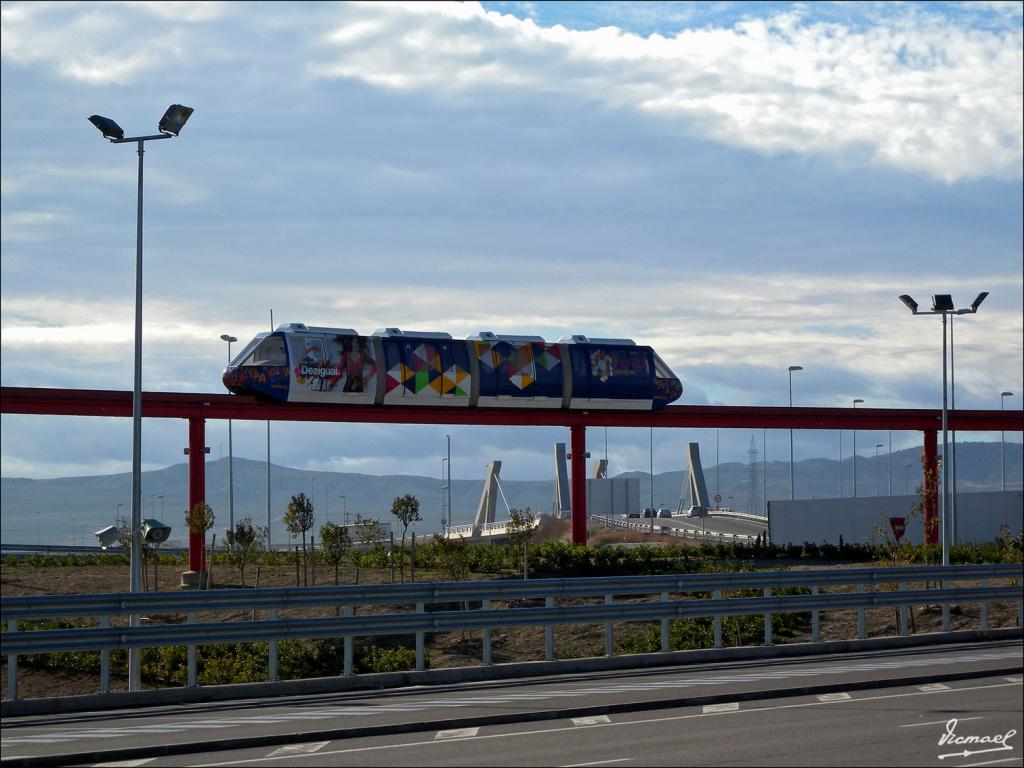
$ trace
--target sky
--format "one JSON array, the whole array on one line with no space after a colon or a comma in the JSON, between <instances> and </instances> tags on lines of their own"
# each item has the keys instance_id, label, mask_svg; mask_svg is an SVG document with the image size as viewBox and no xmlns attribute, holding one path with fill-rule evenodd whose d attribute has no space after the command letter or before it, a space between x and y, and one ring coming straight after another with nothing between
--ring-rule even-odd
<instances>
[{"instance_id":1,"label":"sky","mask_svg":"<svg viewBox=\"0 0 1024 768\"><path fill-rule=\"evenodd\" d=\"M96 113L115 119L129 135L149 134L172 102L196 109L179 138L146 144L143 387L154 391L223 392L224 332L246 341L275 321L371 330L384 326L465 335L478 332L627 337L654 347L684 382L683 404L786 405L792 364L795 406L940 407L942 328L936 317L912 317L896 297L907 292L927 308L933 293L951 293L959 307L990 291L979 313L955 321L955 404L971 408L1021 407L1024 336L1022 201L1022 7L1020 3L331 3L3 2L0 42L0 246L0 380L4 386L132 389L137 160L133 145L109 145L85 118ZM272 461L313 470L437 475L451 434L453 477L482 477L488 460L502 459L504 478L537 480L552 475L551 443L568 440L567 429L281 424L273 426ZM0 470L4 477L50 477L131 471L131 419L0 416ZM705 461L747 461L751 431L667 431L638 430L616 429L607 437L611 472L682 469L684 441L699 440ZM144 422L143 469L181 462L188 435L183 421ZM838 432L803 432L795 438L796 458L839 458ZM266 460L265 424L234 422L234 454ZM771 461L788 457L789 434L755 435ZM214 458L227 452L227 424L210 421L206 433ZM889 435L858 435L860 454L869 456ZM604 456L605 431L590 429L588 449ZM920 444L919 434L895 433L893 449Z\"/></svg>"}]
</instances>

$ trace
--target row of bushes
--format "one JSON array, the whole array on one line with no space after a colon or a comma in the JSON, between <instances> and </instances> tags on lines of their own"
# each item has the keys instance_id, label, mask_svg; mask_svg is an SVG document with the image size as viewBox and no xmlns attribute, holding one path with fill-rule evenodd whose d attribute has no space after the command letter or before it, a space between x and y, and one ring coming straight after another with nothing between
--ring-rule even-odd
<instances>
[{"instance_id":1,"label":"row of bushes","mask_svg":"<svg viewBox=\"0 0 1024 768\"><path fill-rule=\"evenodd\" d=\"M812 544L777 546L759 540L751 543L680 544L661 547L591 547L551 540L529 546L529 570L532 575L565 576L636 575L700 571L707 561L737 561L796 560L826 562L849 561L897 561L915 564L937 563L941 560L941 547L905 544L897 548L887 545L847 544ZM521 570L521 551L509 545L467 543L461 550L462 564L467 572L486 574ZM956 544L949 550L952 563L1022 562L1022 541L1019 535L984 544ZM40 566L128 565L128 556L123 553L8 556L4 561L5 567ZM346 560L342 567L388 568L409 565L412 548L379 544ZM420 569L444 569L448 552L444 544L431 540L414 548L416 567ZM295 552L276 551L259 555L260 562L270 565L286 565L294 562ZM155 557L160 564L186 566L187 555L152 551L147 557L151 563ZM230 567L226 554L217 551L213 556L214 566ZM311 554L320 566L330 567L325 552L318 550Z\"/></svg>"}]
</instances>

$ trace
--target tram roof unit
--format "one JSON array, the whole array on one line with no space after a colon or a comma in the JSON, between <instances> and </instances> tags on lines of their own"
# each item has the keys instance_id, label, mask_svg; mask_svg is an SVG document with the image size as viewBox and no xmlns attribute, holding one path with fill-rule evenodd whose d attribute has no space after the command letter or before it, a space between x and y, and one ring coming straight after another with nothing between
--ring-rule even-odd
<instances>
[{"instance_id":1,"label":"tram roof unit","mask_svg":"<svg viewBox=\"0 0 1024 768\"><path fill-rule=\"evenodd\" d=\"M574 335L562 337L558 340L558 343L575 344L595 344L621 346L636 346L635 340L623 338L591 338L581 334L574 334Z\"/></svg>"},{"instance_id":2,"label":"tram roof unit","mask_svg":"<svg viewBox=\"0 0 1024 768\"><path fill-rule=\"evenodd\" d=\"M501 341L517 343L523 343L527 342L534 343L546 343L542 337L538 336L519 335L515 334L508 335L504 334L498 334L488 331L481 331L476 334L468 335L465 340L474 341Z\"/></svg>"},{"instance_id":3,"label":"tram roof unit","mask_svg":"<svg viewBox=\"0 0 1024 768\"><path fill-rule=\"evenodd\" d=\"M356 330L348 328L332 328L326 327L308 326L302 323L288 323L277 326L276 331L281 332L321 334L326 334L348 336L357 336L358 334Z\"/></svg>"},{"instance_id":4,"label":"tram roof unit","mask_svg":"<svg viewBox=\"0 0 1024 768\"><path fill-rule=\"evenodd\" d=\"M376 329L372 332L371 336L377 337L400 338L406 337L415 338L423 338L445 340L452 340L451 335L447 333L435 332L403 331L397 328L391 327Z\"/></svg>"}]
</instances>

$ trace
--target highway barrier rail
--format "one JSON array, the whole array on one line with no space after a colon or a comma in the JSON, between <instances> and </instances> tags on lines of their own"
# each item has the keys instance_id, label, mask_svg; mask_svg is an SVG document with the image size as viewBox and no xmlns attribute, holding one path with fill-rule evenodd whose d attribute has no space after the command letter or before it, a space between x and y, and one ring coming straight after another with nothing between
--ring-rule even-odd
<instances>
[{"instance_id":1,"label":"highway barrier rail","mask_svg":"<svg viewBox=\"0 0 1024 768\"><path fill-rule=\"evenodd\" d=\"M18 655L100 650L100 693L110 692L110 655L113 650L183 645L188 649L187 685L197 686L197 645L236 642L268 642L269 681L278 681L277 644L281 639L344 638L343 675L353 675L353 638L415 634L416 669L425 669L425 634L482 629L482 664L491 665L491 630L501 627L545 626L545 659L554 660L553 632L556 624L605 623L605 655L611 656L613 622L661 620L661 651L669 651L669 621L682 618L714 617L714 647L722 647L722 617L761 614L765 622L764 645L772 645L772 617L776 614L811 612L812 642L820 642L820 611L858 610L858 638L865 638L865 608L897 607L899 634L910 635L909 608L913 605L943 605L943 631L948 633L950 604L981 603L981 631L988 630L988 602L1018 602L1017 626L1022 625L1024 565L1014 564L891 567L644 576L390 584L146 593L22 596L0 598L0 619L5 630L0 637L0 653L8 660L8 698L17 699ZM42 619L92 617L98 625L69 629L34 629L27 625ZM326 608L327 616L279 618L280 612ZM185 623L147 624L145 616L184 615ZM357 614L359 606L399 606L400 612ZM604 596L603 604L563 604L566 600ZM616 598L658 595L654 602L616 602ZM252 616L253 620L222 620L217 613ZM821 592L822 588L852 587L857 591Z\"/></svg>"},{"instance_id":2,"label":"highway barrier rail","mask_svg":"<svg viewBox=\"0 0 1024 768\"><path fill-rule=\"evenodd\" d=\"M592 515L589 519L593 522L612 528L635 530L642 533L657 533L684 539L689 539L709 541L721 543L754 543L758 537L754 535L726 533L707 530L691 530L684 528L664 525L659 521L663 518L654 518L654 526L650 525L652 518L620 518Z\"/></svg>"}]
</instances>

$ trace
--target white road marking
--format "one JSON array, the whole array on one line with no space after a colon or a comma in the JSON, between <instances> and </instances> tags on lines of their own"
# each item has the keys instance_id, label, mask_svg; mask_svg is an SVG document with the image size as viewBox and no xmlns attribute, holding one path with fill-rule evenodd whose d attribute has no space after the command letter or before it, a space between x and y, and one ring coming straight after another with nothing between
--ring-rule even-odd
<instances>
[{"instance_id":1,"label":"white road marking","mask_svg":"<svg viewBox=\"0 0 1024 768\"><path fill-rule=\"evenodd\" d=\"M438 731L435 735L435 740L442 740L459 739L475 737L479 730L478 726L468 728L454 729Z\"/></svg>"},{"instance_id":2,"label":"white road marking","mask_svg":"<svg viewBox=\"0 0 1024 768\"><path fill-rule=\"evenodd\" d=\"M949 690L949 686L939 683L917 686L919 690L926 692L931 692L938 691Z\"/></svg>"},{"instance_id":3,"label":"white road marking","mask_svg":"<svg viewBox=\"0 0 1024 768\"><path fill-rule=\"evenodd\" d=\"M935 721L915 723L897 726L901 728L940 725L945 725L949 720L944 720L942 721ZM975 716L973 717L959 717L958 720L962 722L964 721L984 719L984 716Z\"/></svg>"},{"instance_id":4,"label":"white road marking","mask_svg":"<svg viewBox=\"0 0 1024 768\"><path fill-rule=\"evenodd\" d=\"M280 747L267 755L268 758L286 756L292 756L316 753L331 742L327 741L321 741L299 744L293 744Z\"/></svg>"},{"instance_id":5,"label":"white road marking","mask_svg":"<svg viewBox=\"0 0 1024 768\"><path fill-rule=\"evenodd\" d=\"M819 695L817 697L820 701L825 702L843 701L851 699L851 694L843 692L839 692L837 693L831 693Z\"/></svg>"},{"instance_id":6,"label":"white road marking","mask_svg":"<svg viewBox=\"0 0 1024 768\"><path fill-rule=\"evenodd\" d=\"M616 759L612 759L599 761L569 764L561 768L581 768L588 766L605 765L615 763L626 762L631 761L631 758L620 758Z\"/></svg>"},{"instance_id":7,"label":"white road marking","mask_svg":"<svg viewBox=\"0 0 1024 768\"><path fill-rule=\"evenodd\" d=\"M537 735L570 731L583 727L598 728L633 727L638 724L667 723L710 716L702 713L695 713L639 720L627 720L598 724L591 726L568 726L512 732L492 733L470 737L475 740L496 739L526 736L532 737ZM823 702L817 701L775 706L751 707L736 710L735 714L752 714L769 711L832 705L842 703L858 704L871 701L930 695L937 693L958 693L976 690L985 690L993 688L1008 687L1009 683L959 688L945 692L922 692L918 691L862 697L841 702ZM321 756L349 754L364 752L420 747L444 743L435 740L395 744L387 744L336 750L321 753ZM217 768L230 765L244 765L266 761L265 757L259 758L229 761L201 765L194 768ZM723 713L715 713L714 717Z\"/></svg>"},{"instance_id":8,"label":"white road marking","mask_svg":"<svg viewBox=\"0 0 1024 768\"><path fill-rule=\"evenodd\" d=\"M782 670L744 674L713 676L672 681L657 681L629 686L605 686L551 691L541 694L510 694L499 697L476 699L470 697L443 699L437 701L419 700L372 705L339 707L330 711L333 715L358 716L419 711L431 708L451 708L470 707L485 703L509 703L524 699L538 700L593 696L605 692L660 690L667 688L684 689L701 685L713 685L852 673L940 665L961 664L965 662L1011 659L1019 659L1019 651L1007 651L925 659L914 659L895 662L874 662L813 667L808 669ZM153 732L171 733L192 727L190 722L163 722L157 725L99 729L94 731L62 732L54 734L36 733L26 737L12 736L3 739L3 743L9 747L17 744L40 743L40 739L90 739L129 736L143 729ZM231 717L221 720L213 719L203 725L207 728L307 720L307 713L297 711L278 715L256 715L245 718ZM330 716L321 709L313 716L325 717ZM1020 683L1021 677L1007 678L1011 682Z\"/></svg>"},{"instance_id":9,"label":"white road marking","mask_svg":"<svg viewBox=\"0 0 1024 768\"><path fill-rule=\"evenodd\" d=\"M1010 682L1017 683L1024 682L1024 677L1020 676L1009 676L1004 678L1006 680Z\"/></svg>"},{"instance_id":10,"label":"white road marking","mask_svg":"<svg viewBox=\"0 0 1024 768\"><path fill-rule=\"evenodd\" d=\"M728 703L711 704L703 706L702 712L705 714L709 714L738 711L739 707L739 702L726 702Z\"/></svg>"},{"instance_id":11,"label":"white road marking","mask_svg":"<svg viewBox=\"0 0 1024 768\"><path fill-rule=\"evenodd\" d=\"M599 715L595 716L571 718L571 720L575 726L583 726L594 725L602 723L610 723L610 718L606 715Z\"/></svg>"},{"instance_id":12,"label":"white road marking","mask_svg":"<svg viewBox=\"0 0 1024 768\"><path fill-rule=\"evenodd\" d=\"M136 768L151 762L157 758L151 756L150 758L132 759L120 761L105 762L94 764L93 768Z\"/></svg>"},{"instance_id":13,"label":"white road marking","mask_svg":"<svg viewBox=\"0 0 1024 768\"><path fill-rule=\"evenodd\" d=\"M968 764L965 764L959 768L976 768L982 766L986 766L1009 762L1017 762L1021 760L1021 757L1010 757L1000 759Z\"/></svg>"}]
</instances>

